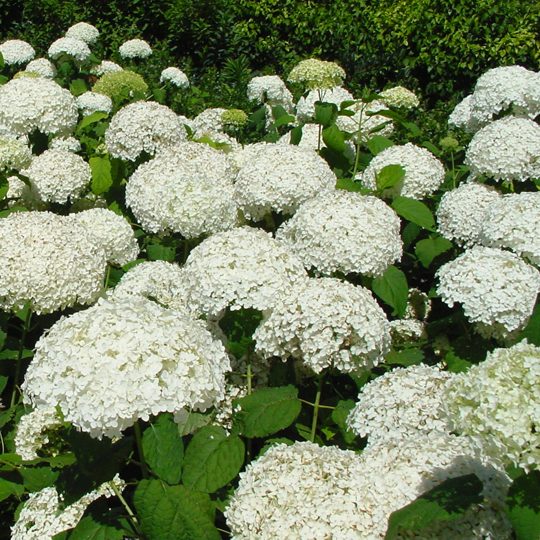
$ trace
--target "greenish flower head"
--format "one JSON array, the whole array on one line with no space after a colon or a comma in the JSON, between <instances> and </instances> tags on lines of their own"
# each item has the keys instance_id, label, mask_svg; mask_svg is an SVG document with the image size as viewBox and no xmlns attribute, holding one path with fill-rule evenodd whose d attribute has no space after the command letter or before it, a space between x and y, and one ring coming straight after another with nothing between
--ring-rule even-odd
<instances>
[{"instance_id":1,"label":"greenish flower head","mask_svg":"<svg viewBox=\"0 0 540 540\"><path fill-rule=\"evenodd\" d=\"M451 136L447 136L443 138L442 138L439 143L442 148L445 149L452 150L454 151L458 149L459 145L459 144L458 140Z\"/></svg>"},{"instance_id":2,"label":"greenish flower head","mask_svg":"<svg viewBox=\"0 0 540 540\"><path fill-rule=\"evenodd\" d=\"M13 169L19 170L29 165L32 158L32 155L29 147L21 141L16 139L6 138L0 137L0 171L5 171Z\"/></svg>"},{"instance_id":3,"label":"greenish flower head","mask_svg":"<svg viewBox=\"0 0 540 540\"><path fill-rule=\"evenodd\" d=\"M105 73L95 84L93 88L94 92L100 93L105 95L117 102L133 98L142 98L148 92L148 86L141 75L128 70Z\"/></svg>"},{"instance_id":4,"label":"greenish flower head","mask_svg":"<svg viewBox=\"0 0 540 540\"><path fill-rule=\"evenodd\" d=\"M302 61L296 66L291 71L288 78L288 82L301 84L310 89L329 89L341 85L346 75L344 70L335 63L316 59L308 59Z\"/></svg>"},{"instance_id":5,"label":"greenish flower head","mask_svg":"<svg viewBox=\"0 0 540 540\"><path fill-rule=\"evenodd\" d=\"M38 73L30 71L18 71L13 77L13 79L28 78L39 78L40 76Z\"/></svg>"},{"instance_id":6,"label":"greenish flower head","mask_svg":"<svg viewBox=\"0 0 540 540\"><path fill-rule=\"evenodd\" d=\"M246 113L242 110L238 109L230 109L223 112L221 116L221 119L225 127L238 128L243 126L247 123L248 117Z\"/></svg>"}]
</instances>

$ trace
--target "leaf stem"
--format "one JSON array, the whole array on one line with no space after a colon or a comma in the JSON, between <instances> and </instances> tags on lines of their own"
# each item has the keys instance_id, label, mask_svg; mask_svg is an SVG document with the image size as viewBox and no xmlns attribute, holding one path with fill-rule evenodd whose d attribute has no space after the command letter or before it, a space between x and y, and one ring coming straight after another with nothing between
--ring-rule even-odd
<instances>
[{"instance_id":1,"label":"leaf stem","mask_svg":"<svg viewBox=\"0 0 540 540\"><path fill-rule=\"evenodd\" d=\"M148 478L149 474L147 466L145 461L142 442L142 437L140 425L138 419L134 425L134 432L140 463L143 478Z\"/></svg>"},{"instance_id":2,"label":"leaf stem","mask_svg":"<svg viewBox=\"0 0 540 540\"><path fill-rule=\"evenodd\" d=\"M140 536L143 534L139 527L138 521L135 515L127 502L120 491L114 483L115 482L111 482L110 486L112 490L120 501L125 509L128 515L129 520L131 523L136 533Z\"/></svg>"},{"instance_id":3,"label":"leaf stem","mask_svg":"<svg viewBox=\"0 0 540 540\"><path fill-rule=\"evenodd\" d=\"M310 438L311 442L314 442L316 433L318 417L319 412L321 395L323 383L323 375L321 374L318 378L318 383L316 396L315 401L313 406L314 408L312 422L311 430L311 434Z\"/></svg>"},{"instance_id":4,"label":"leaf stem","mask_svg":"<svg viewBox=\"0 0 540 540\"><path fill-rule=\"evenodd\" d=\"M16 399L17 395L20 376L21 376L22 360L25 342L28 334L31 322L32 314L32 310L29 305L27 311L25 318L17 355L13 389L10 402L10 407L14 406Z\"/></svg>"},{"instance_id":5,"label":"leaf stem","mask_svg":"<svg viewBox=\"0 0 540 540\"><path fill-rule=\"evenodd\" d=\"M318 407L321 409L326 409L333 410L337 408L333 406L323 405L319 404ZM299 398L299 401L308 405L315 407L315 403Z\"/></svg>"}]
</instances>

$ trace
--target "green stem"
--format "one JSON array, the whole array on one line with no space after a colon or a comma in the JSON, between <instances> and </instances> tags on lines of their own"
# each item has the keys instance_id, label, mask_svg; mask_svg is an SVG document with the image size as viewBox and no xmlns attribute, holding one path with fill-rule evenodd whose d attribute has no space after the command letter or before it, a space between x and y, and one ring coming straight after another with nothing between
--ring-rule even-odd
<instances>
[{"instance_id":1,"label":"green stem","mask_svg":"<svg viewBox=\"0 0 540 540\"><path fill-rule=\"evenodd\" d=\"M111 482L110 486L112 490L120 501L124 507L128 515L130 521L136 533L140 536L143 534L139 527L138 521L135 515L127 502L120 491L114 483L115 482Z\"/></svg>"},{"instance_id":2,"label":"green stem","mask_svg":"<svg viewBox=\"0 0 540 540\"><path fill-rule=\"evenodd\" d=\"M337 408L333 406L321 405L319 403L318 407L321 409L325 409L334 410ZM299 401L308 405L315 407L315 403L302 399L299 398Z\"/></svg>"},{"instance_id":3,"label":"green stem","mask_svg":"<svg viewBox=\"0 0 540 540\"><path fill-rule=\"evenodd\" d=\"M451 161L452 169L453 185L454 190L456 187L456 176L455 171L454 154L452 150L451 153Z\"/></svg>"},{"instance_id":4,"label":"green stem","mask_svg":"<svg viewBox=\"0 0 540 540\"><path fill-rule=\"evenodd\" d=\"M145 461L142 442L142 435L140 425L138 420L134 425L134 432L140 463L143 478L148 478L149 475L147 466Z\"/></svg>"},{"instance_id":5,"label":"green stem","mask_svg":"<svg viewBox=\"0 0 540 540\"><path fill-rule=\"evenodd\" d=\"M311 434L310 438L311 442L315 441L316 430L317 428L318 416L320 405L321 394L323 382L323 377L321 374L318 378L318 384L316 396L314 404L313 418L312 419Z\"/></svg>"},{"instance_id":6,"label":"green stem","mask_svg":"<svg viewBox=\"0 0 540 540\"><path fill-rule=\"evenodd\" d=\"M29 331L31 320L32 315L32 311L31 307L28 307L24 323L18 351L17 356L16 362L16 366L13 389L10 402L10 407L14 406L16 400L21 373L22 365L22 360L25 342Z\"/></svg>"},{"instance_id":7,"label":"green stem","mask_svg":"<svg viewBox=\"0 0 540 540\"><path fill-rule=\"evenodd\" d=\"M247 376L247 392L249 396L252 392L252 368L250 358L248 358L247 369L246 378Z\"/></svg>"},{"instance_id":8,"label":"green stem","mask_svg":"<svg viewBox=\"0 0 540 540\"><path fill-rule=\"evenodd\" d=\"M360 154L360 150L362 142L361 137L361 133L363 114L363 109L361 109L359 119L358 128L356 132L356 141L355 146L356 150L354 170L353 171L352 178L354 182L354 180L358 171L359 166Z\"/></svg>"}]
</instances>

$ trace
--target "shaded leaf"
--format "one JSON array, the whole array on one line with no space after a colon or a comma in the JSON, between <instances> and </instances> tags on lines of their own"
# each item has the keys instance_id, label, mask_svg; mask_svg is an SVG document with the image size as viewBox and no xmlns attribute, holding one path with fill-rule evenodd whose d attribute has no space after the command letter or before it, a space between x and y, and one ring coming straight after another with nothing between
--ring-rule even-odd
<instances>
[{"instance_id":1,"label":"shaded leaf","mask_svg":"<svg viewBox=\"0 0 540 540\"><path fill-rule=\"evenodd\" d=\"M372 284L372 290L379 298L394 309L394 314L400 317L404 316L407 304L408 296L408 284L405 274L400 270L394 266L389 266L382 276L374 278Z\"/></svg>"},{"instance_id":2,"label":"shaded leaf","mask_svg":"<svg viewBox=\"0 0 540 540\"><path fill-rule=\"evenodd\" d=\"M111 163L108 156L103 157L95 156L88 159L92 174L91 189L95 195L100 195L108 191L111 186L112 186L113 182L111 171Z\"/></svg>"},{"instance_id":3,"label":"shaded leaf","mask_svg":"<svg viewBox=\"0 0 540 540\"><path fill-rule=\"evenodd\" d=\"M510 487L507 498L508 510L508 516L514 528L517 540L527 540L540 538L540 471L536 470L531 472L516 479Z\"/></svg>"},{"instance_id":4,"label":"shaded leaf","mask_svg":"<svg viewBox=\"0 0 540 540\"><path fill-rule=\"evenodd\" d=\"M433 260L439 255L453 248L452 242L440 236L434 236L429 238L421 240L415 245L415 252L422 265L426 268L428 268Z\"/></svg>"},{"instance_id":5,"label":"shaded leaf","mask_svg":"<svg viewBox=\"0 0 540 540\"><path fill-rule=\"evenodd\" d=\"M391 206L400 216L428 230L433 231L435 226L435 222L431 210L422 202L410 198L398 196L393 200Z\"/></svg>"},{"instance_id":6,"label":"shaded leaf","mask_svg":"<svg viewBox=\"0 0 540 540\"><path fill-rule=\"evenodd\" d=\"M382 192L387 189L391 188L399 184L403 179L405 175L405 170L401 165L391 164L385 166L377 173L376 178L376 182L377 190Z\"/></svg>"}]
</instances>

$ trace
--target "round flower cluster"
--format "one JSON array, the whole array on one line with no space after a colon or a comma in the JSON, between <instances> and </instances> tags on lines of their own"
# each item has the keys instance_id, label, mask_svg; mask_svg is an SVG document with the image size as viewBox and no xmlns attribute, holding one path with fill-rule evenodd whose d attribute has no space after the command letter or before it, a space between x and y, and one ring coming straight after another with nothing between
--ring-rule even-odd
<instances>
[{"instance_id":1,"label":"round flower cluster","mask_svg":"<svg viewBox=\"0 0 540 540\"><path fill-rule=\"evenodd\" d=\"M148 86L141 75L128 70L115 70L108 68L94 85L93 91L107 96L114 100L120 100L140 95L145 95L148 91Z\"/></svg>"},{"instance_id":2,"label":"round flower cluster","mask_svg":"<svg viewBox=\"0 0 540 540\"><path fill-rule=\"evenodd\" d=\"M351 411L347 419L347 425L353 432L362 437L369 436L369 446L391 439L401 439L414 438L420 433L428 435L435 432L448 433L450 429L440 410L442 403L442 392L451 379L451 373L441 371L440 367L420 364L406 368L396 368L366 384L360 391L357 404Z\"/></svg>"},{"instance_id":3,"label":"round flower cluster","mask_svg":"<svg viewBox=\"0 0 540 540\"><path fill-rule=\"evenodd\" d=\"M405 175L401 182L386 191L398 195L415 199L421 199L434 193L444 180L445 171L441 162L426 149L410 143L403 145L392 146L382 151L374 157L362 175L361 180L364 186L372 190L377 190L377 175L386 165L401 165L405 171Z\"/></svg>"},{"instance_id":4,"label":"round flower cluster","mask_svg":"<svg viewBox=\"0 0 540 540\"><path fill-rule=\"evenodd\" d=\"M104 94L91 91L87 91L77 97L77 105L84 117L96 112L100 112L111 113L113 105L111 98Z\"/></svg>"},{"instance_id":5,"label":"round flower cluster","mask_svg":"<svg viewBox=\"0 0 540 540\"><path fill-rule=\"evenodd\" d=\"M276 238L286 243L290 248L303 262L307 269L312 268L322 274L331 274L335 272L349 273L354 272L375 276L382 274L390 264L400 259L402 255L402 242L400 234L400 220L394 210L381 200L375 197L337 190L317 196L301 205L294 216L280 227L276 233Z\"/></svg>"},{"instance_id":6,"label":"round flower cluster","mask_svg":"<svg viewBox=\"0 0 540 540\"><path fill-rule=\"evenodd\" d=\"M184 267L184 285L188 305L192 305L198 313L215 316L228 307L232 309L249 308L264 310L272 307L280 294L286 292L291 284L306 277L302 263L284 246L272 238L270 234L262 230L248 227L242 227L213 235L205 240L191 251Z\"/></svg>"},{"instance_id":7,"label":"round flower cluster","mask_svg":"<svg viewBox=\"0 0 540 540\"><path fill-rule=\"evenodd\" d=\"M203 111L193 119L193 128L197 137L206 133L218 132L223 131L223 125L222 116L226 109L222 108L208 108Z\"/></svg>"},{"instance_id":8,"label":"round flower cluster","mask_svg":"<svg viewBox=\"0 0 540 540\"><path fill-rule=\"evenodd\" d=\"M108 73L112 73L117 72L124 71L122 67L116 63L108 60L102 60L97 66L93 66L90 71L92 74L100 77ZM132 71L128 73L133 73Z\"/></svg>"},{"instance_id":9,"label":"round flower cluster","mask_svg":"<svg viewBox=\"0 0 540 540\"><path fill-rule=\"evenodd\" d=\"M235 182L235 196L239 207L249 219L259 220L272 211L281 212L285 214L293 214L300 205L318 194L334 191L337 178L324 159L319 156L315 151L301 148L293 145L269 144L261 148L256 157L241 168Z\"/></svg>"},{"instance_id":10,"label":"round flower cluster","mask_svg":"<svg viewBox=\"0 0 540 540\"><path fill-rule=\"evenodd\" d=\"M61 132L71 132L78 120L78 112L75 99L69 91L63 88L54 81L43 78L23 78L12 80L0 87L0 126L16 135L26 135L38 130L46 134L53 134Z\"/></svg>"},{"instance_id":11,"label":"round flower cluster","mask_svg":"<svg viewBox=\"0 0 540 540\"><path fill-rule=\"evenodd\" d=\"M496 180L510 180L523 181L540 177L540 126L530 119L510 117L505 117L487 125L474 135L466 151L465 164L469 166L472 176L485 175Z\"/></svg>"},{"instance_id":12,"label":"round flower cluster","mask_svg":"<svg viewBox=\"0 0 540 540\"><path fill-rule=\"evenodd\" d=\"M168 232L176 232L187 238L193 238L230 229L236 225L237 217L237 207L233 197L233 184L228 178L221 175L212 166L196 167L188 161L173 157L172 153L167 153L140 165L131 177L126 188L126 204L132 211L138 223L147 231L155 233Z\"/></svg>"},{"instance_id":13,"label":"round flower cluster","mask_svg":"<svg viewBox=\"0 0 540 540\"><path fill-rule=\"evenodd\" d=\"M58 39L51 44L48 50L49 57L56 59L63 55L68 55L78 62L83 62L90 56L91 52L87 44L82 40L70 37L64 37Z\"/></svg>"},{"instance_id":14,"label":"round flower cluster","mask_svg":"<svg viewBox=\"0 0 540 540\"><path fill-rule=\"evenodd\" d=\"M80 141L76 138L72 136L64 137L60 136L56 136L51 139L49 146L49 150L62 150L71 152L75 153L80 152L82 148Z\"/></svg>"},{"instance_id":15,"label":"round flower cluster","mask_svg":"<svg viewBox=\"0 0 540 540\"><path fill-rule=\"evenodd\" d=\"M214 340L201 321L193 320L185 312L163 308L156 303L138 296L130 296L111 301L101 298L96 305L60 320L37 342L35 355L28 369L22 386L24 401L35 406L59 406L66 420L93 437L117 437L139 419L147 421L150 416L165 412L175 412L183 407L202 412L224 397L225 374L230 368L228 356L221 342Z\"/></svg>"},{"instance_id":16,"label":"round flower cluster","mask_svg":"<svg viewBox=\"0 0 540 540\"><path fill-rule=\"evenodd\" d=\"M35 73L44 78L53 79L56 75L56 69L54 65L48 59L44 58L39 58L34 60L33 60L26 65L25 71L31 73Z\"/></svg>"},{"instance_id":17,"label":"round flower cluster","mask_svg":"<svg viewBox=\"0 0 540 540\"><path fill-rule=\"evenodd\" d=\"M18 170L28 165L33 157L30 149L26 143L19 139L0 137L0 171L9 171L10 169L14 169Z\"/></svg>"},{"instance_id":18,"label":"round flower cluster","mask_svg":"<svg viewBox=\"0 0 540 540\"><path fill-rule=\"evenodd\" d=\"M53 149L47 150L33 159L29 167L21 172L29 178L33 192L38 199L45 202L64 204L81 194L91 180L91 171L90 167L83 158L69 151Z\"/></svg>"},{"instance_id":19,"label":"round flower cluster","mask_svg":"<svg viewBox=\"0 0 540 540\"><path fill-rule=\"evenodd\" d=\"M221 118L222 123L224 128L235 129L240 128L246 124L248 120L248 116L243 110L239 109L227 109L222 113Z\"/></svg>"},{"instance_id":20,"label":"round flower cluster","mask_svg":"<svg viewBox=\"0 0 540 540\"><path fill-rule=\"evenodd\" d=\"M523 192L519 194L510 194L498 199L490 206L485 218L481 232L482 243L491 247L507 248L527 259L535 265L540 266L540 237L537 226L540 221L540 192Z\"/></svg>"},{"instance_id":21,"label":"round flower cluster","mask_svg":"<svg viewBox=\"0 0 540 540\"><path fill-rule=\"evenodd\" d=\"M341 85L346 75L345 71L341 67L335 63L316 59L308 59L300 62L293 68L289 74L288 81L292 83L296 83L301 84L309 89L329 89Z\"/></svg>"},{"instance_id":22,"label":"round flower cluster","mask_svg":"<svg viewBox=\"0 0 540 540\"><path fill-rule=\"evenodd\" d=\"M71 26L66 32L65 37L77 39L84 42L89 45L94 44L97 40L99 36L99 31L92 25L88 23L84 22L80 22Z\"/></svg>"},{"instance_id":23,"label":"round flower cluster","mask_svg":"<svg viewBox=\"0 0 540 540\"><path fill-rule=\"evenodd\" d=\"M540 287L540 272L513 253L489 247L474 246L452 261L441 266L437 273L439 280L437 292L445 303L451 307L456 303L462 303L466 317L472 322L479 323L484 333L503 338L511 332L524 326L532 313Z\"/></svg>"},{"instance_id":24,"label":"round flower cluster","mask_svg":"<svg viewBox=\"0 0 540 540\"><path fill-rule=\"evenodd\" d=\"M256 351L266 356L280 356L286 359L289 355L300 360L317 374L324 369L332 366L343 372L353 372L371 368L381 362L390 349L391 344L389 324L385 314L369 290L334 278L312 278L296 283L274 306L255 332Z\"/></svg>"},{"instance_id":25,"label":"round flower cluster","mask_svg":"<svg viewBox=\"0 0 540 540\"><path fill-rule=\"evenodd\" d=\"M189 82L188 78L185 73L176 67L168 67L161 71L160 78L160 83L168 82L177 87L183 89L189 88Z\"/></svg>"},{"instance_id":26,"label":"round flower cluster","mask_svg":"<svg viewBox=\"0 0 540 540\"><path fill-rule=\"evenodd\" d=\"M448 240L453 240L461 246L469 247L475 244L481 243L481 232L485 222L488 209L500 198L500 194L494 189L485 185L472 182L461 184L458 188L445 192L440 202L436 213L439 233Z\"/></svg>"},{"instance_id":27,"label":"round flower cluster","mask_svg":"<svg viewBox=\"0 0 540 540\"><path fill-rule=\"evenodd\" d=\"M186 139L186 132L175 113L167 107L155 102L136 102L123 107L113 116L105 134L105 143L111 156L134 162L143 151L153 156L160 147L169 146Z\"/></svg>"},{"instance_id":28,"label":"round flower cluster","mask_svg":"<svg viewBox=\"0 0 540 540\"><path fill-rule=\"evenodd\" d=\"M16 452L23 460L27 461L39 458L38 451L49 442L49 431L62 426L63 422L55 407L39 407L28 413L22 416L17 427L17 431L14 440Z\"/></svg>"},{"instance_id":29,"label":"round flower cluster","mask_svg":"<svg viewBox=\"0 0 540 540\"><path fill-rule=\"evenodd\" d=\"M335 87L330 89L321 91L319 90L311 90L305 97L301 97L298 102L296 108L296 114L299 121L305 123L313 120L315 116L315 104L317 101L321 101L325 103L333 103L339 108L342 102L354 100L353 94L341 87Z\"/></svg>"},{"instance_id":30,"label":"round flower cluster","mask_svg":"<svg viewBox=\"0 0 540 540\"><path fill-rule=\"evenodd\" d=\"M247 96L249 100L261 104L265 103L272 106L282 105L287 111L291 111L293 107L293 97L283 81L278 75L270 75L268 76L261 76L252 78L248 84L247 89Z\"/></svg>"},{"instance_id":31,"label":"round flower cluster","mask_svg":"<svg viewBox=\"0 0 540 540\"><path fill-rule=\"evenodd\" d=\"M149 44L145 41L141 39L134 39L124 42L119 48L119 52L120 56L124 59L130 59L139 58L143 59L148 57L152 54L152 50Z\"/></svg>"},{"instance_id":32,"label":"round flower cluster","mask_svg":"<svg viewBox=\"0 0 540 540\"><path fill-rule=\"evenodd\" d=\"M352 140L365 142L374 134L384 136L388 136L393 132L394 128L392 121L388 118L380 114L373 114L388 109L387 105L381 101L375 100L368 103L357 101L346 109L354 112L353 116L338 116L336 120L336 126L341 130L353 135Z\"/></svg>"},{"instance_id":33,"label":"round flower cluster","mask_svg":"<svg viewBox=\"0 0 540 540\"><path fill-rule=\"evenodd\" d=\"M467 96L457 104L448 119L449 125L462 129L469 133L475 133L480 127L472 116L472 94Z\"/></svg>"},{"instance_id":34,"label":"round flower cluster","mask_svg":"<svg viewBox=\"0 0 540 540\"><path fill-rule=\"evenodd\" d=\"M26 64L35 58L35 49L28 43L21 40L14 39L3 42L0 46L0 51L6 65L13 65Z\"/></svg>"},{"instance_id":35,"label":"round flower cluster","mask_svg":"<svg viewBox=\"0 0 540 540\"><path fill-rule=\"evenodd\" d=\"M468 372L456 375L444 393L443 398L447 415L454 431L475 438L487 452L504 461L526 469L537 468L540 463L540 434L537 428L540 421L540 400L538 390L540 386L540 348L529 343L525 340L509 348L496 349L488 355L485 361L471 367Z\"/></svg>"},{"instance_id":36,"label":"round flower cluster","mask_svg":"<svg viewBox=\"0 0 540 540\"><path fill-rule=\"evenodd\" d=\"M419 103L420 103L418 98L413 92L402 86L398 86L389 88L379 93L379 96L386 105L393 107L407 109L412 109L418 107Z\"/></svg>"}]
</instances>

